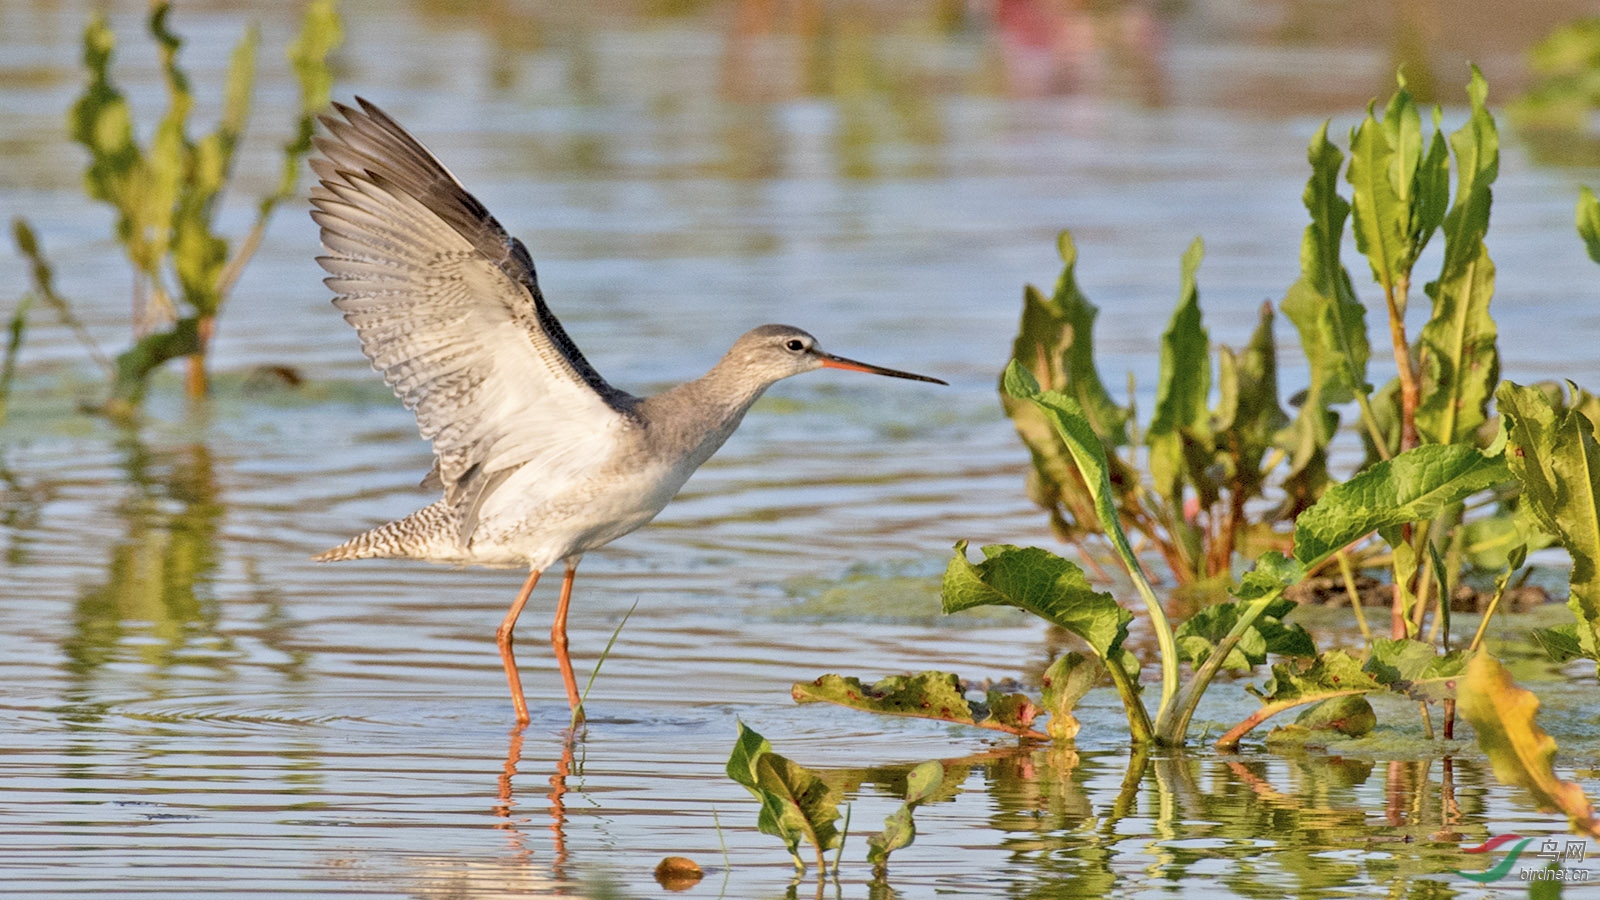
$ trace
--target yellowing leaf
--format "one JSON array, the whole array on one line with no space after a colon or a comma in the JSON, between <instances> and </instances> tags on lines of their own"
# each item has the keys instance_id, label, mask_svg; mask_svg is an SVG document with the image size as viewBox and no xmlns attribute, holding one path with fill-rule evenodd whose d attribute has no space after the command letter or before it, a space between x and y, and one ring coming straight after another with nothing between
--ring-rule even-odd
<instances>
[{"instance_id":1,"label":"yellowing leaf","mask_svg":"<svg viewBox=\"0 0 1600 900\"><path fill-rule=\"evenodd\" d=\"M859 678L828 674L808 683L795 683L790 694L797 703L827 702L866 712L940 720L1041 739L1048 737L1031 727L1040 710L1026 695L989 691L984 701L976 703L967 700L958 677L954 674L931 671L912 676L889 676L871 685L864 685Z\"/></svg>"},{"instance_id":2,"label":"yellowing leaf","mask_svg":"<svg viewBox=\"0 0 1600 900\"><path fill-rule=\"evenodd\" d=\"M1557 748L1556 742L1534 722L1540 704L1537 696L1517 686L1495 657L1481 652L1470 661L1458 690L1458 709L1477 731L1479 747L1489 756L1496 778L1504 784L1527 789L1541 810L1566 813L1573 831L1600 838L1600 824L1586 795L1577 784L1560 780L1553 771L1552 760Z\"/></svg>"}]
</instances>

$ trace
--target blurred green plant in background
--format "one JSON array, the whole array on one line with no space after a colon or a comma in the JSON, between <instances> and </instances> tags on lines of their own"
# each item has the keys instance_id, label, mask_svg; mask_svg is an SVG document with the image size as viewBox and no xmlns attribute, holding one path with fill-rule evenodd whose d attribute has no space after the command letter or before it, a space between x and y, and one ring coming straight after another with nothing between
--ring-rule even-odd
<instances>
[{"instance_id":1,"label":"blurred green plant in background","mask_svg":"<svg viewBox=\"0 0 1600 900\"><path fill-rule=\"evenodd\" d=\"M153 2L146 22L157 45L168 105L147 143L141 145L128 100L113 81L111 68L117 37L102 14L95 17L83 32L83 59L89 83L68 115L72 138L90 153L83 183L88 196L112 207L115 217L114 234L134 273L133 344L108 362L80 327L79 336L108 370L111 386L103 411L115 417L128 417L141 406L152 373L170 360L187 359L186 394L195 399L208 393L207 355L220 316L241 273L257 249L274 210L297 191L301 161L310 150L314 116L329 103L332 79L327 56L342 40L342 27L334 0L312 0L306 5L299 33L286 52L300 89L299 113L293 137L284 145L282 171L275 189L258 200L253 225L236 244L217 230L217 215L234 173L235 152L247 125L256 77L257 30L251 27L232 52L224 85L220 118L213 131L195 139L189 124L195 101L189 77L178 62L182 39L171 29L169 2ZM13 225L18 248L32 262L33 296L49 304L70 319L70 305L54 291L40 244L31 227L20 217ZM11 322L7 355L0 373L10 374L25 331L29 300L24 300ZM10 381L0 374L0 404Z\"/></svg>"}]
</instances>

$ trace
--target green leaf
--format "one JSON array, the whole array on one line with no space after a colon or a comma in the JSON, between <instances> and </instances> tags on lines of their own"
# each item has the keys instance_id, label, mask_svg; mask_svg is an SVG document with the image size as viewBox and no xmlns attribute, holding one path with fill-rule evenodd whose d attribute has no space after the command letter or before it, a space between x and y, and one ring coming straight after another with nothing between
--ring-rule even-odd
<instances>
[{"instance_id":1,"label":"green leaf","mask_svg":"<svg viewBox=\"0 0 1600 900\"><path fill-rule=\"evenodd\" d=\"M1425 288L1433 301L1432 315L1419 334L1423 401L1416 413L1417 428L1428 439L1437 443L1472 442L1477 429L1486 421L1488 401L1499 379L1496 327L1488 312L1494 289L1495 270L1484 241L1489 224L1492 184L1498 172L1498 138L1494 121L1484 104L1486 89L1481 73L1474 67L1469 92L1473 104L1469 121L1449 137L1457 162L1457 188L1455 201L1444 221L1444 261L1439 279Z\"/></svg>"},{"instance_id":2,"label":"green leaf","mask_svg":"<svg viewBox=\"0 0 1600 900\"><path fill-rule=\"evenodd\" d=\"M1146 443L1149 447L1149 468L1157 493L1166 500L1171 509L1181 510L1183 506L1182 488L1185 468L1185 441L1209 434L1209 415L1207 406L1211 377L1209 335L1203 327L1195 275L1204 253L1203 241L1196 237L1182 258L1179 300L1161 340L1160 368L1154 412L1146 434Z\"/></svg>"},{"instance_id":3,"label":"green leaf","mask_svg":"<svg viewBox=\"0 0 1600 900\"><path fill-rule=\"evenodd\" d=\"M1347 545L1371 532L1427 519L1476 492L1510 480L1503 455L1487 456L1471 445L1424 445L1375 465L1327 491L1319 501L1296 520L1294 557L1310 569Z\"/></svg>"},{"instance_id":4,"label":"green leaf","mask_svg":"<svg viewBox=\"0 0 1600 900\"><path fill-rule=\"evenodd\" d=\"M1110 447L1127 443L1126 426L1130 413L1112 400L1096 368L1093 331L1099 311L1086 297L1076 281L1077 250L1069 230L1058 235L1058 250L1064 266L1052 296L1048 299L1031 287L1025 291L1023 315L1013 347L1013 358L1022 363L1044 389L1059 391L1076 399L1095 432ZM1013 400L1002 391L1002 399Z\"/></svg>"},{"instance_id":5,"label":"green leaf","mask_svg":"<svg viewBox=\"0 0 1600 900\"><path fill-rule=\"evenodd\" d=\"M1291 426L1277 435L1277 442L1289 455L1289 470L1283 486L1288 498L1285 515L1292 516L1315 501L1327 483L1326 449L1338 427L1339 415L1331 408L1366 392L1366 370L1370 352L1363 307L1355 297L1348 272L1340 261L1340 245L1351 206L1338 194L1337 182L1345 157L1327 138L1325 122L1310 142L1307 155L1313 171L1302 197L1311 219L1302 239L1300 257L1301 275L1282 300L1282 311L1298 331L1309 372L1309 382L1304 400Z\"/></svg>"},{"instance_id":6,"label":"green leaf","mask_svg":"<svg viewBox=\"0 0 1600 900\"><path fill-rule=\"evenodd\" d=\"M1468 661L1467 652L1459 650L1440 655L1433 644L1415 639L1378 639L1373 644L1363 669L1391 690L1402 692L1414 699L1431 702L1455 698L1458 680Z\"/></svg>"},{"instance_id":7,"label":"green leaf","mask_svg":"<svg viewBox=\"0 0 1600 900\"><path fill-rule=\"evenodd\" d=\"M1577 619L1577 635L1583 657L1600 660L1600 447L1593 423L1581 412L1572 408L1558 412L1542 391L1506 381L1496 393L1498 408L1506 424L1507 444L1505 453L1511 471L1522 486L1521 502L1544 530L1557 538L1572 559L1568 605Z\"/></svg>"},{"instance_id":8,"label":"green leaf","mask_svg":"<svg viewBox=\"0 0 1600 900\"><path fill-rule=\"evenodd\" d=\"M1298 715L1292 725L1277 729L1268 736L1268 741L1281 740L1289 733L1334 733L1352 737L1357 737L1369 733L1376 725L1376 716L1371 704L1364 695L1350 694L1332 698L1309 706Z\"/></svg>"},{"instance_id":9,"label":"green leaf","mask_svg":"<svg viewBox=\"0 0 1600 900\"><path fill-rule=\"evenodd\" d=\"M1353 189L1352 205L1354 233L1358 251L1366 256L1375 279L1388 293L1410 267L1410 208L1399 193L1402 186L1409 192L1412 171L1407 171L1399 178L1397 152L1390 139L1391 128L1385 128L1370 104L1366 116L1351 134L1351 155L1346 177ZM1394 95L1385 114L1391 124L1400 117L1417 115L1408 93L1402 89Z\"/></svg>"},{"instance_id":10,"label":"green leaf","mask_svg":"<svg viewBox=\"0 0 1600 900\"><path fill-rule=\"evenodd\" d=\"M1108 448L1126 444L1129 412L1113 403L1095 367L1093 328L1098 311L1080 290L1074 276L1077 254L1070 232L1061 232L1058 244L1064 266L1053 296L1048 299L1030 285L1024 292L1024 310L1011 355L1042 385L1076 399L1097 436ZM1081 478L1070 452L1042 411L1033 403L1008 395L1001 386L1002 403L1034 461L1029 486L1031 498L1051 512L1058 535L1068 541L1077 533L1100 531L1092 494ZM1108 465L1116 466L1115 457L1108 457Z\"/></svg>"},{"instance_id":11,"label":"green leaf","mask_svg":"<svg viewBox=\"0 0 1600 900\"><path fill-rule=\"evenodd\" d=\"M1573 831L1600 838L1600 823L1580 785L1558 779L1551 764L1558 745L1535 721L1540 702L1534 694L1517 686L1497 660L1482 651L1472 657L1461 685L1458 709L1476 731L1480 748L1489 756L1495 776L1501 783L1527 790L1541 810L1566 813Z\"/></svg>"},{"instance_id":12,"label":"green leaf","mask_svg":"<svg viewBox=\"0 0 1600 900\"><path fill-rule=\"evenodd\" d=\"M300 86L300 113L295 134L283 147L284 161L279 183L275 191L261 200L258 209L258 221L264 221L276 205L292 197L298 183L301 161L311 151L315 117L330 104L333 74L327 57L343 42L343 29L335 0L312 0L306 6L300 31L285 53Z\"/></svg>"},{"instance_id":13,"label":"green leaf","mask_svg":"<svg viewBox=\"0 0 1600 900\"><path fill-rule=\"evenodd\" d=\"M177 321L170 330L146 335L116 357L115 362L116 375L113 386L111 403L117 410L127 411L141 403L149 381L149 374L168 361L198 352L200 348L197 320L193 317L185 317Z\"/></svg>"},{"instance_id":14,"label":"green leaf","mask_svg":"<svg viewBox=\"0 0 1600 900\"><path fill-rule=\"evenodd\" d=\"M1110 594L1092 589L1083 571L1075 564L1041 548L1020 548L1009 545L990 545L980 549L986 559L975 565L966 558L966 541L958 542L943 579L943 611L948 614L983 605L1010 606L1026 610L1084 639L1100 658L1107 658L1126 636L1133 615L1118 604Z\"/></svg>"},{"instance_id":15,"label":"green leaf","mask_svg":"<svg viewBox=\"0 0 1600 900\"><path fill-rule=\"evenodd\" d=\"M1143 601L1158 643L1162 673L1162 688L1157 717L1166 713L1179 690L1178 655L1165 611L1126 536L1115 507L1105 450L1075 400L1057 392L1041 391L1038 384L1022 366L1014 360L1007 367L1003 382L1005 392L1013 397L1031 401L1044 412L1068 448L1093 498L1096 513L1103 530L1131 578ZM1136 741L1151 735L1147 713L1136 697L1136 682L1128 676L1131 665L1117 655L1105 660L1127 710Z\"/></svg>"},{"instance_id":16,"label":"green leaf","mask_svg":"<svg viewBox=\"0 0 1600 900\"><path fill-rule=\"evenodd\" d=\"M1227 469L1225 479L1231 492L1242 498L1258 496L1265 478L1261 465L1276 436L1289 422L1279 404L1276 366L1277 352L1273 334L1273 311L1270 303L1262 303L1257 327L1245 349L1237 354L1227 348L1221 348L1219 359L1219 402L1211 429L1216 438L1216 450Z\"/></svg>"},{"instance_id":17,"label":"green leaf","mask_svg":"<svg viewBox=\"0 0 1600 900\"><path fill-rule=\"evenodd\" d=\"M1072 712L1076 705L1097 682L1105 667L1099 660L1073 651L1060 656L1047 668L1042 679L1041 705L1050 717L1046 725L1047 732L1053 740L1063 741L1074 739L1082 726Z\"/></svg>"},{"instance_id":18,"label":"green leaf","mask_svg":"<svg viewBox=\"0 0 1600 900\"><path fill-rule=\"evenodd\" d=\"M1595 655L1583 648L1577 624L1566 624L1548 628L1534 628L1531 632L1532 636L1552 661L1562 663L1579 658L1596 659Z\"/></svg>"},{"instance_id":19,"label":"green leaf","mask_svg":"<svg viewBox=\"0 0 1600 900\"><path fill-rule=\"evenodd\" d=\"M1296 559L1286 557L1280 552L1273 550L1261 555L1251 569L1243 574L1239 585L1232 593L1242 601L1273 600L1287 588L1306 578L1306 567Z\"/></svg>"},{"instance_id":20,"label":"green leaf","mask_svg":"<svg viewBox=\"0 0 1600 900\"><path fill-rule=\"evenodd\" d=\"M824 868L822 852L839 846L843 838L834 823L840 818L838 793L808 770L773 752L768 740L740 722L738 726L738 736L726 768L727 774L753 794L762 803L757 826L762 833L779 837L788 848L797 868L803 870L806 866L798 853L802 841L815 847L820 869Z\"/></svg>"},{"instance_id":21,"label":"green leaf","mask_svg":"<svg viewBox=\"0 0 1600 900\"><path fill-rule=\"evenodd\" d=\"M1043 738L1048 737L1030 727L1040 710L1026 695L989 691L984 702L976 703L967 700L959 678L954 674L930 671L914 675L889 676L869 686L863 684L859 678L826 674L809 683L795 683L790 694L797 703L825 702L878 714L932 719L994 730L1026 737Z\"/></svg>"},{"instance_id":22,"label":"green leaf","mask_svg":"<svg viewBox=\"0 0 1600 900\"><path fill-rule=\"evenodd\" d=\"M908 774L905 801L896 811L886 818L884 831L867 838L869 848L866 860L874 866L875 874L881 878L886 872L888 860L891 853L912 843L916 832L912 814L915 808L935 795L945 776L944 766L936 760L921 763Z\"/></svg>"},{"instance_id":23,"label":"green leaf","mask_svg":"<svg viewBox=\"0 0 1600 900\"><path fill-rule=\"evenodd\" d=\"M1581 185L1575 213L1577 231L1584 241L1588 255L1596 262L1600 264L1600 202L1589 187Z\"/></svg>"},{"instance_id":24,"label":"green leaf","mask_svg":"<svg viewBox=\"0 0 1600 900\"><path fill-rule=\"evenodd\" d=\"M1280 597L1267 603L1266 607L1243 631L1222 662L1221 667L1234 671L1247 671L1265 662L1268 654L1283 656L1310 657L1317 655L1310 634L1298 625L1285 625L1281 620L1298 606L1294 601ZM1202 608L1178 627L1176 637L1184 659L1198 668L1238 624L1245 602L1228 602Z\"/></svg>"},{"instance_id":25,"label":"green leaf","mask_svg":"<svg viewBox=\"0 0 1600 900\"><path fill-rule=\"evenodd\" d=\"M1264 703L1298 705L1336 695L1379 690L1384 686L1363 670L1360 662L1342 650L1330 650L1316 657L1308 667L1293 663L1275 664L1272 668L1272 676L1258 694Z\"/></svg>"},{"instance_id":26,"label":"green leaf","mask_svg":"<svg viewBox=\"0 0 1600 900\"><path fill-rule=\"evenodd\" d=\"M1382 685L1361 668L1361 663L1342 650L1330 650L1319 655L1308 665L1293 663L1279 663L1272 667L1272 676L1261 691L1250 689L1262 699L1263 707L1225 733L1215 744L1220 749L1235 747L1242 736L1271 716L1293 707L1343 696L1361 694L1383 689Z\"/></svg>"}]
</instances>

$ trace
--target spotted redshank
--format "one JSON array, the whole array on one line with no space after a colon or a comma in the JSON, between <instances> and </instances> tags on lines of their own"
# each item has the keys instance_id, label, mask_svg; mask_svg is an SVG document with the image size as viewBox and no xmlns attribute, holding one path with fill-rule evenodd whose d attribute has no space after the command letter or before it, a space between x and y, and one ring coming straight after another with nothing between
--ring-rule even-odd
<instances>
[{"instance_id":1,"label":"spotted redshank","mask_svg":"<svg viewBox=\"0 0 1600 900\"><path fill-rule=\"evenodd\" d=\"M357 331L362 350L417 421L421 435L431 442L436 461L423 484L443 491L441 499L399 520L374 528L316 557L324 561L370 558L404 558L460 565L528 568L529 574L495 635L520 727L530 720L513 652L513 626L544 570L560 561L566 569L550 636L574 720L583 714L568 651L566 621L575 571L581 557L648 523L664 508L692 473L722 445L764 390L783 378L826 367L942 384L938 379L849 360L823 352L811 334L792 326L764 325L745 333L706 375L651 397L636 397L607 383L581 354L544 301L530 255L425 147L379 108L357 97L358 109L335 103L339 117L324 116L311 199L326 255L319 257L337 308Z\"/></svg>"}]
</instances>

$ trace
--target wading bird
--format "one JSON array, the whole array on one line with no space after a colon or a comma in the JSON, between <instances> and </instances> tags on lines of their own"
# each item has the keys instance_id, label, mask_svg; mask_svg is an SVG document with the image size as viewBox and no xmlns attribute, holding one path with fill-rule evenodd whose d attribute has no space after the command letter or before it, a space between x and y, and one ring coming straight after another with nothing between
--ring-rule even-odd
<instances>
[{"instance_id":1,"label":"wading bird","mask_svg":"<svg viewBox=\"0 0 1600 900\"><path fill-rule=\"evenodd\" d=\"M362 350L417 421L421 435L431 442L436 461L423 484L443 491L441 499L403 518L358 535L315 559L404 558L451 564L528 568L528 576L495 635L520 727L530 720L513 652L513 626L543 572L559 561L566 568L550 638L575 720L583 714L568 652L566 621L575 571L581 556L641 527L664 508L692 473L720 447L765 390L780 379L825 367L942 384L940 380L825 354L810 333L786 325L762 325L739 337L724 357L702 377L653 396L636 397L608 384L585 359L546 305L530 255L424 146L376 106L358 98L359 109L335 103L336 116L324 116L312 169L320 181L310 196L326 255L319 257L337 308L357 331Z\"/></svg>"}]
</instances>

